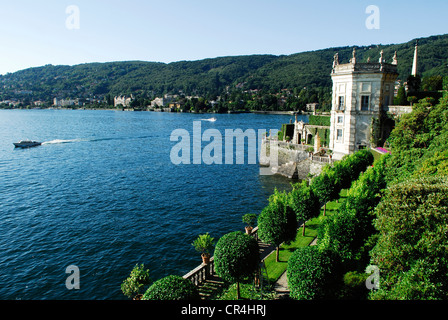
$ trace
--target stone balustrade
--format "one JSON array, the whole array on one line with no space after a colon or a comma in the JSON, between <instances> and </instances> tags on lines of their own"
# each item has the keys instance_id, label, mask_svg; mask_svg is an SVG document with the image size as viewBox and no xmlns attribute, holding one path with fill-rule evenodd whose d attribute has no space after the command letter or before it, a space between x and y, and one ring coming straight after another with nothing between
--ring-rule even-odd
<instances>
[{"instance_id":1,"label":"stone balustrade","mask_svg":"<svg viewBox=\"0 0 448 320\"><path fill-rule=\"evenodd\" d=\"M203 263L183 276L183 278L191 280L196 286L198 286L215 275L214 257L211 257L209 262L210 263L206 264ZM251 236L254 237L258 242L258 227L256 227L251 231Z\"/></svg>"}]
</instances>

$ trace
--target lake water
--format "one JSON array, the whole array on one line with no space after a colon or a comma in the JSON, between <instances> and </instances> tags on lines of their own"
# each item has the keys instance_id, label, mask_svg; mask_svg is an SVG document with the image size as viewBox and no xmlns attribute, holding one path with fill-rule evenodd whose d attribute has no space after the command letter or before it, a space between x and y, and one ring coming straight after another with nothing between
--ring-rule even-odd
<instances>
[{"instance_id":1,"label":"lake water","mask_svg":"<svg viewBox=\"0 0 448 320\"><path fill-rule=\"evenodd\" d=\"M194 121L211 117L206 115L144 112L45 110L0 110L0 299L126 299L119 286L137 263L143 263L149 269L153 280L172 274L183 275L201 263L200 254L195 251L191 244L198 235L208 232L216 239L229 232L245 229L240 217L246 213L259 213L265 206L275 187L281 190L290 190L290 181L284 177L259 175L259 168L257 164L188 165L173 165L169 153L176 143L169 140L174 129L184 129L192 133ZM287 115L231 114L217 114L217 122L201 121L202 130L217 129L224 135L226 129L278 129L293 117ZM76 265L80 272L80 289L68 290L66 286L66 267ZM15 149L12 143L24 139L44 141L43 146L27 149Z\"/></svg>"}]
</instances>

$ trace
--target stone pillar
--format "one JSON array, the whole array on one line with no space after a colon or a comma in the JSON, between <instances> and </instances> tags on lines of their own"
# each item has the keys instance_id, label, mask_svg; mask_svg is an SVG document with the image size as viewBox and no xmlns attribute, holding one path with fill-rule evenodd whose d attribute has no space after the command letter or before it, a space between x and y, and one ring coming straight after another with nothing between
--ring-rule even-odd
<instances>
[{"instance_id":1,"label":"stone pillar","mask_svg":"<svg viewBox=\"0 0 448 320\"><path fill-rule=\"evenodd\" d=\"M317 133L314 139L314 153L316 153L320 151L321 144L321 140L319 134L320 133Z\"/></svg>"}]
</instances>

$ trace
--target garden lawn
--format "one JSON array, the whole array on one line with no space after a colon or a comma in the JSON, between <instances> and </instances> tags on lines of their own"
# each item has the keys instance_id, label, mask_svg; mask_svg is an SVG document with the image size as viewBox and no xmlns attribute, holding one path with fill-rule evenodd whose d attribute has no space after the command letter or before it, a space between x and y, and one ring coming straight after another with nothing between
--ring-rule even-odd
<instances>
[{"instance_id":1,"label":"garden lawn","mask_svg":"<svg viewBox=\"0 0 448 320\"><path fill-rule=\"evenodd\" d=\"M277 281L284 272L286 271L289 258L297 248L309 246L313 240L317 237L318 229L324 218L327 218L323 214L323 209L322 207L320 216L310 220L306 223L305 236L302 236L302 228L299 228L295 241L288 245L283 243L280 247L279 256L279 262L276 262L276 256L275 251L265 258L265 262L268 278L271 284ZM340 194L340 198L338 202L334 201L327 203L326 216L331 215L336 212L342 202L346 198L347 190L342 190Z\"/></svg>"}]
</instances>

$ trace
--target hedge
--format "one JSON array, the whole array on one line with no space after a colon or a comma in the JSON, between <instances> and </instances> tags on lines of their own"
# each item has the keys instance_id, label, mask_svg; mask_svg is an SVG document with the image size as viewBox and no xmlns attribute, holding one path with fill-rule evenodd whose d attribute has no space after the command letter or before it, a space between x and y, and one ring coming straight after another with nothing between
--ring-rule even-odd
<instances>
[{"instance_id":1,"label":"hedge","mask_svg":"<svg viewBox=\"0 0 448 320\"><path fill-rule=\"evenodd\" d=\"M196 300L200 299L199 293L195 285L189 280L179 276L173 275L169 275L153 283L144 294L142 300Z\"/></svg>"}]
</instances>

